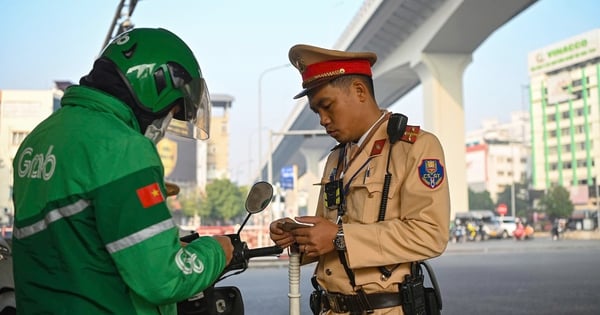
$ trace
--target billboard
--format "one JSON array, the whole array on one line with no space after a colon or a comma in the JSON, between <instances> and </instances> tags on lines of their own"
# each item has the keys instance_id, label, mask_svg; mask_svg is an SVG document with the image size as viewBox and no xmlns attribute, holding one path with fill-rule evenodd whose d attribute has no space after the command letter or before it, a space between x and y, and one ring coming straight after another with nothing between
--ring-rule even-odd
<instances>
[{"instance_id":1,"label":"billboard","mask_svg":"<svg viewBox=\"0 0 600 315\"><path fill-rule=\"evenodd\" d=\"M600 56L600 30L593 30L551 45L547 47L528 53L528 67L530 76L534 76L570 66Z\"/></svg>"},{"instance_id":2,"label":"billboard","mask_svg":"<svg viewBox=\"0 0 600 315\"><path fill-rule=\"evenodd\" d=\"M192 182L196 184L197 178L197 171L198 151L197 149L196 140L174 136L168 133L157 145L157 149L163 163L165 175L165 179L169 181L181 183L183 182L188 183Z\"/></svg>"}]
</instances>

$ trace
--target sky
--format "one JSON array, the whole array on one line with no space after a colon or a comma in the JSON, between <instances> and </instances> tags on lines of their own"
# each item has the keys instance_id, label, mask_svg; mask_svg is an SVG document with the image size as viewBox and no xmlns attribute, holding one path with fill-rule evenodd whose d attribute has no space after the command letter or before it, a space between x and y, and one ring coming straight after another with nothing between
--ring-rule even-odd
<instances>
[{"instance_id":1,"label":"sky","mask_svg":"<svg viewBox=\"0 0 600 315\"><path fill-rule=\"evenodd\" d=\"M135 27L161 27L171 30L185 40L195 53L211 93L232 95L235 99L230 112L230 171L232 180L242 184L250 183L257 170L259 157L258 142L262 143L264 155L268 149L268 130L280 131L297 102L291 98L301 90L299 73L292 67L286 67L289 47L299 43L315 45L329 48L333 47L362 5L363 0L271 0L255 1L233 0L210 1L190 0L139 0L131 19ZM119 0L90 0L20 1L0 0L0 90L51 89L56 81L70 81L75 83L88 72L101 49L112 22ZM478 47L464 73L464 102L466 131L479 128L483 119L496 119L501 122L508 122L512 111L529 109L522 86L528 83L527 56L529 52L590 30L600 28L600 0L540 0L497 30ZM416 88L389 109L407 114L411 124L422 125L424 114L422 109L422 88ZM259 102L261 107L262 129L259 133Z\"/></svg>"}]
</instances>

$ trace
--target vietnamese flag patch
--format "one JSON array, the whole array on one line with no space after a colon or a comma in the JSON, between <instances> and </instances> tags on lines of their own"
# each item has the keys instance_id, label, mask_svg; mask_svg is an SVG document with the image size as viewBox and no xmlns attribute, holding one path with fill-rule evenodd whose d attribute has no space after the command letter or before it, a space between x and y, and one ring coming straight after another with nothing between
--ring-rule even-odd
<instances>
[{"instance_id":1,"label":"vietnamese flag patch","mask_svg":"<svg viewBox=\"0 0 600 315\"><path fill-rule=\"evenodd\" d=\"M165 200L161 190L160 189L158 183L154 183L138 189L137 188L136 192L141 203L144 208L147 208L162 202Z\"/></svg>"}]
</instances>

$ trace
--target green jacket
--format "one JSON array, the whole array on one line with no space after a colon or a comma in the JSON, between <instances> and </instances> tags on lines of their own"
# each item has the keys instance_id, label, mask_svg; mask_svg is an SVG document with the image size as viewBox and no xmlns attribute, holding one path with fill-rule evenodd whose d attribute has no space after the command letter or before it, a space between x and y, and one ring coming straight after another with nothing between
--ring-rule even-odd
<instances>
[{"instance_id":1,"label":"green jacket","mask_svg":"<svg viewBox=\"0 0 600 315\"><path fill-rule=\"evenodd\" d=\"M14 182L15 226L13 244L17 309L19 314L176 314L176 301L183 300L203 290L216 280L225 267L225 255L219 244L213 238L203 237L182 248L178 239L178 230L165 203L166 190L164 184L162 163L153 143L140 133L140 129L130 108L111 96L87 87L75 86L68 88L61 102L62 107L35 128L21 145L14 160Z\"/></svg>"}]
</instances>

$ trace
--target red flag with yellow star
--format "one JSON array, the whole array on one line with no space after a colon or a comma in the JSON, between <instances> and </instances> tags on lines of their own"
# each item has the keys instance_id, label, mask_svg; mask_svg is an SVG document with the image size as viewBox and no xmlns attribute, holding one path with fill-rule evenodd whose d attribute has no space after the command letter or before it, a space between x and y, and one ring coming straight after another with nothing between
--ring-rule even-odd
<instances>
[{"instance_id":1,"label":"red flag with yellow star","mask_svg":"<svg viewBox=\"0 0 600 315\"><path fill-rule=\"evenodd\" d=\"M141 203L144 208L147 208L157 204L165 200L163 195L159 187L158 183L154 183L138 189L137 188L136 192Z\"/></svg>"}]
</instances>

